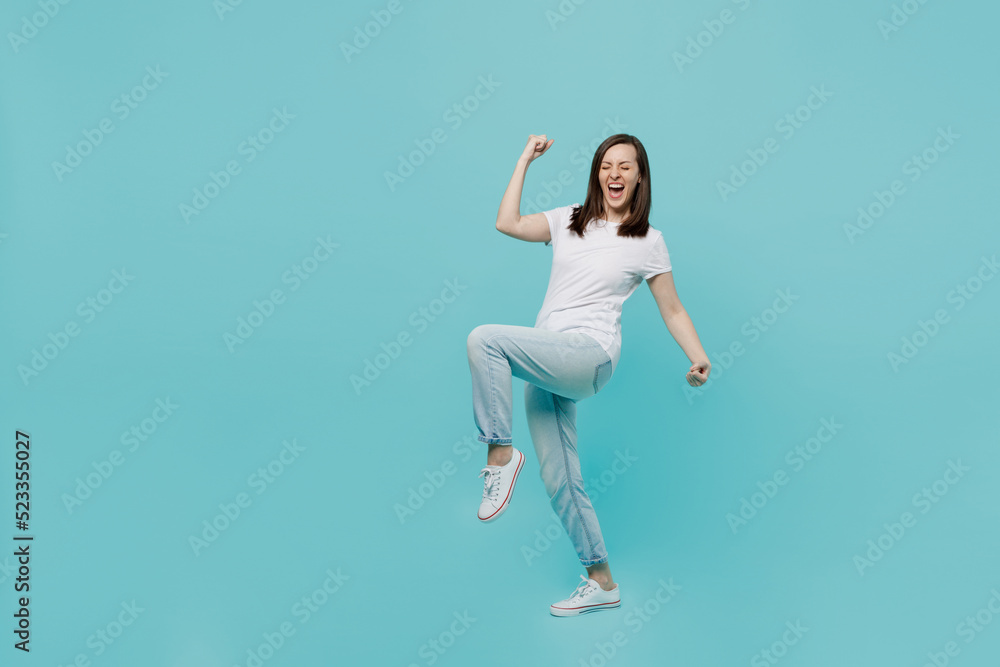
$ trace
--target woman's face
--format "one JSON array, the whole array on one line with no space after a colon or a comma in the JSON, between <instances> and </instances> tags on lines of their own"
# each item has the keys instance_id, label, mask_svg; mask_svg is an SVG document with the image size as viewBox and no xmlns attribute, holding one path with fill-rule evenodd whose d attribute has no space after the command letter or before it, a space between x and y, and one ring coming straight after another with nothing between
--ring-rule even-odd
<instances>
[{"instance_id":1,"label":"woman's face","mask_svg":"<svg viewBox=\"0 0 1000 667\"><path fill-rule=\"evenodd\" d=\"M607 150L603 158L599 173L599 181L602 188L605 218L620 221L628 214L630 201L637 187L640 178L635 147L630 144L622 143L613 146Z\"/></svg>"}]
</instances>

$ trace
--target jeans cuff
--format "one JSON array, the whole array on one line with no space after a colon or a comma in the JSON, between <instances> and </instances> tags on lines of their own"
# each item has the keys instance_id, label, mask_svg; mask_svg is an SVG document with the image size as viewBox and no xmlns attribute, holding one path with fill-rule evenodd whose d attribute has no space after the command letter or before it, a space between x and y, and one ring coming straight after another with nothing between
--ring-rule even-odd
<instances>
[{"instance_id":1,"label":"jeans cuff","mask_svg":"<svg viewBox=\"0 0 1000 667\"><path fill-rule=\"evenodd\" d=\"M588 560L581 559L581 563L585 568L604 563L608 561L608 556L606 555L600 558Z\"/></svg>"},{"instance_id":2,"label":"jeans cuff","mask_svg":"<svg viewBox=\"0 0 1000 667\"><path fill-rule=\"evenodd\" d=\"M490 438L480 435L476 438L484 443L489 444L512 444L512 438L502 438L498 437Z\"/></svg>"}]
</instances>

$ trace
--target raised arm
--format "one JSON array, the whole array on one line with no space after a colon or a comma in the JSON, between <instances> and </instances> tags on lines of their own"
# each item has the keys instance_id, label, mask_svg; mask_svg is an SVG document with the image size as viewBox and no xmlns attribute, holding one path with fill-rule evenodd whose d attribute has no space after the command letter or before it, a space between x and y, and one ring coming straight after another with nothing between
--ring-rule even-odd
<instances>
[{"instance_id":1,"label":"raised arm","mask_svg":"<svg viewBox=\"0 0 1000 667\"><path fill-rule=\"evenodd\" d=\"M691 319L681 303L676 291L672 271L655 275L646 281L656 302L662 318L670 333L692 363L690 370L686 373L686 379L691 386L700 386L707 381L711 365L699 339Z\"/></svg>"},{"instance_id":2,"label":"raised arm","mask_svg":"<svg viewBox=\"0 0 1000 667\"><path fill-rule=\"evenodd\" d=\"M518 160L514 172L501 201L496 223L497 230L511 237L530 242L549 242L551 238L548 223L543 213L537 213L521 216L519 210L525 176L528 167L533 160L543 154L552 144L554 140L546 140L546 135L530 135L527 145Z\"/></svg>"}]
</instances>

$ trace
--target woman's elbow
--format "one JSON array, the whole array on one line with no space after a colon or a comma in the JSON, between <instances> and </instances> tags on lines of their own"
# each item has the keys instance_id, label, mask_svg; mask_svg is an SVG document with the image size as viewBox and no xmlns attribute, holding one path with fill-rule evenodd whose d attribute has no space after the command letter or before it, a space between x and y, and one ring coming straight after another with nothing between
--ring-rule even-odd
<instances>
[{"instance_id":1,"label":"woman's elbow","mask_svg":"<svg viewBox=\"0 0 1000 667\"><path fill-rule=\"evenodd\" d=\"M662 311L664 319L668 320L673 319L682 318L687 316L686 310L679 300L675 300L663 307Z\"/></svg>"},{"instance_id":2,"label":"woman's elbow","mask_svg":"<svg viewBox=\"0 0 1000 667\"><path fill-rule=\"evenodd\" d=\"M498 217L496 223L496 229L504 234L508 233L516 227L519 221L519 218L508 218Z\"/></svg>"}]
</instances>

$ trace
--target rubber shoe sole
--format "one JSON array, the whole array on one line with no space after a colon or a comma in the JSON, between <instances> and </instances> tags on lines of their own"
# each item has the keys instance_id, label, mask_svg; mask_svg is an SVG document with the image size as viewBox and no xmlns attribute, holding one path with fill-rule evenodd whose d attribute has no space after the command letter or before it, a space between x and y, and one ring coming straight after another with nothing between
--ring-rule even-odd
<instances>
[{"instance_id":1,"label":"rubber shoe sole","mask_svg":"<svg viewBox=\"0 0 1000 667\"><path fill-rule=\"evenodd\" d=\"M579 608L560 608L553 605L550 606L550 613L554 616L561 617L565 617L581 615L587 613L609 609L619 608L622 605L620 601L602 603Z\"/></svg>"}]
</instances>

